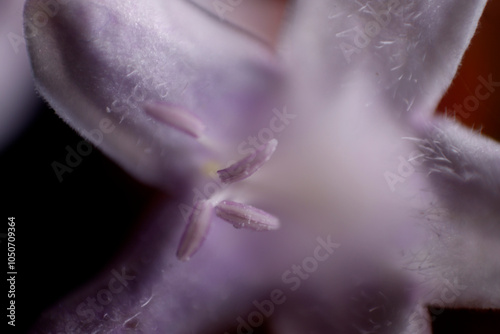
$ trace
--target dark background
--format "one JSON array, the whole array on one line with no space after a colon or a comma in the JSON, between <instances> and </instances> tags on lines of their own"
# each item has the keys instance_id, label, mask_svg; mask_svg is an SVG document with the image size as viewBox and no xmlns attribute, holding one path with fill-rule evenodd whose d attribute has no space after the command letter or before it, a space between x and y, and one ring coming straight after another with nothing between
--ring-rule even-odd
<instances>
[{"instance_id":1,"label":"dark background","mask_svg":"<svg viewBox=\"0 0 500 334\"><path fill-rule=\"evenodd\" d=\"M16 333L24 333L43 310L66 294L95 276L116 253L133 230L155 194L153 190L135 181L96 149L92 150L72 172L63 174L63 183L59 181L51 165L53 161L64 163L67 152L65 148L68 144L74 150L82 139L51 110L40 101L38 116L15 143L0 155L0 181L2 196L1 217L4 221L0 233L4 233L7 226L7 217L14 216L16 224L16 265L18 274L16 284ZM6 254L6 239L1 239L2 254ZM6 298L2 298L2 306L6 305Z\"/></svg>"}]
</instances>

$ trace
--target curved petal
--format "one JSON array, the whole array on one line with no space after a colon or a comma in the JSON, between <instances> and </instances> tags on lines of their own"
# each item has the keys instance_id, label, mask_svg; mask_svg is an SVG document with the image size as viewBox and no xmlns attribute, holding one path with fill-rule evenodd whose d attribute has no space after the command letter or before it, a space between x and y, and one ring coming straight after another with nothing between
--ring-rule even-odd
<instances>
[{"instance_id":1,"label":"curved petal","mask_svg":"<svg viewBox=\"0 0 500 334\"><path fill-rule=\"evenodd\" d=\"M201 252L188 262L180 262L175 256L177 244L184 226L182 218L175 202L167 201L143 224L141 231L134 237L135 242L118 261L110 265L108 270L84 288L60 302L42 316L34 328L33 333L91 333L97 331L106 332L133 330L138 333L164 333L168 328L168 333L205 332L213 333L222 332L232 325L236 326L238 316L245 317L254 307L254 299L269 298L269 293L277 288L284 289L280 274L284 267L283 261L288 249L276 249L276 242L284 235L270 234L264 235L250 231L242 232L222 222L213 225Z\"/></svg>"},{"instance_id":2,"label":"curved petal","mask_svg":"<svg viewBox=\"0 0 500 334\"><path fill-rule=\"evenodd\" d=\"M429 226L429 235L421 252L426 254L421 275L434 278L426 282L427 288L424 299L431 304L436 300L451 307L500 308L500 261L497 255L500 251L500 182L500 144L468 129L449 119L435 119L423 132L418 142L423 156L423 170L429 181L428 191L435 194L435 199L428 209L435 214L426 215ZM452 291L443 298L445 290Z\"/></svg>"},{"instance_id":3,"label":"curved petal","mask_svg":"<svg viewBox=\"0 0 500 334\"><path fill-rule=\"evenodd\" d=\"M450 84L473 35L486 1L449 0L417 1L406 0L352 1L328 0L315 1L314 6L305 0L299 0L291 16L290 27L287 34L288 39L282 47L301 63L298 76L305 87L314 87L312 100L341 98L347 94L355 95L370 109L385 109L399 117L410 115L431 115Z\"/></svg>"},{"instance_id":4,"label":"curved petal","mask_svg":"<svg viewBox=\"0 0 500 334\"><path fill-rule=\"evenodd\" d=\"M172 1L81 1L71 0L55 6L50 16L41 11L39 1L27 1L25 16L26 35L37 87L41 94L64 120L135 176L144 181L171 190L201 172L209 158L233 148L226 143L232 138L238 143L259 124L259 119L275 106L279 79L278 68L266 46L214 19L187 2L178 0ZM161 117L152 117L143 110L146 104L159 102L193 114L206 126L205 137L195 140Z\"/></svg>"},{"instance_id":5,"label":"curved petal","mask_svg":"<svg viewBox=\"0 0 500 334\"><path fill-rule=\"evenodd\" d=\"M0 42L0 116L0 151L5 148L8 144L27 123L33 117L36 98L29 68L29 61L26 50L26 46L22 31L22 9L23 3L20 1L8 0L1 3L1 15L0 30L2 34L2 38Z\"/></svg>"}]
</instances>

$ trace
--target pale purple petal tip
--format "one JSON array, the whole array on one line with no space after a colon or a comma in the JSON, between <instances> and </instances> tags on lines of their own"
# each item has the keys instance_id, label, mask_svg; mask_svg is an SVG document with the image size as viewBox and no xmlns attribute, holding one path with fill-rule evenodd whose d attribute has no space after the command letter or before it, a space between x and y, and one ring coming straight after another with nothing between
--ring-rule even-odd
<instances>
[{"instance_id":1,"label":"pale purple petal tip","mask_svg":"<svg viewBox=\"0 0 500 334\"><path fill-rule=\"evenodd\" d=\"M177 257L182 261L188 261L195 252L199 249L205 238L208 232L208 230L211 224L213 212L213 207L208 201L200 201L195 204L193 211L188 219L188 225L182 237L177 253Z\"/></svg>"},{"instance_id":2,"label":"pale purple petal tip","mask_svg":"<svg viewBox=\"0 0 500 334\"><path fill-rule=\"evenodd\" d=\"M224 169L217 171L220 179L223 183L233 183L247 178L253 174L263 166L271 157L276 149L278 142L275 138L262 145L253 153L247 156L241 160Z\"/></svg>"},{"instance_id":3,"label":"pale purple petal tip","mask_svg":"<svg viewBox=\"0 0 500 334\"><path fill-rule=\"evenodd\" d=\"M198 138L202 135L205 129L205 125L193 114L186 110L169 104L150 102L144 105L144 111L156 120L186 133L191 136Z\"/></svg>"},{"instance_id":4,"label":"pale purple petal tip","mask_svg":"<svg viewBox=\"0 0 500 334\"><path fill-rule=\"evenodd\" d=\"M280 225L278 218L264 211L251 206L226 200L221 202L216 206L215 211L217 216L230 223L236 228L246 228L258 231L265 231L278 229Z\"/></svg>"}]
</instances>

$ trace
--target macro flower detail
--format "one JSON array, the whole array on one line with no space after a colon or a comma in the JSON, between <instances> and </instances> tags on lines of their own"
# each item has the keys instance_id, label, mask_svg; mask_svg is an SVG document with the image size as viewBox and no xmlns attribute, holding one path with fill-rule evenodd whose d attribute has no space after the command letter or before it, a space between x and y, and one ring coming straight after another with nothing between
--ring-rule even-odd
<instances>
[{"instance_id":1,"label":"macro flower detail","mask_svg":"<svg viewBox=\"0 0 500 334\"><path fill-rule=\"evenodd\" d=\"M268 143L264 144L259 147L252 153L246 157L239 161L224 169L217 171L217 173L223 183L231 183L242 180L249 177L265 164L269 160L276 149L278 142L276 139L271 139Z\"/></svg>"},{"instance_id":2,"label":"macro flower detail","mask_svg":"<svg viewBox=\"0 0 500 334\"><path fill-rule=\"evenodd\" d=\"M185 231L177 252L177 257L183 261L189 260L190 257L197 251L206 235L211 224L213 212L214 211L212 205L207 201L201 201L196 204L188 221L188 226Z\"/></svg>"},{"instance_id":3,"label":"macro flower detail","mask_svg":"<svg viewBox=\"0 0 500 334\"><path fill-rule=\"evenodd\" d=\"M212 214L214 210L213 205L215 206L215 214L220 218L231 224L236 228L245 228L257 231L267 231L274 230L279 228L279 219L264 211L252 206L226 200L217 202L217 199L220 195L216 193L210 199L196 202L188 219L188 226L182 238L177 255L181 260L185 261L189 259L200 246L208 230L212 218ZM249 177L264 165L271 157L277 146L277 139L272 139L267 143L260 146L252 153L224 169L217 171L218 176L222 182L228 184L240 181Z\"/></svg>"},{"instance_id":4,"label":"macro flower detail","mask_svg":"<svg viewBox=\"0 0 500 334\"><path fill-rule=\"evenodd\" d=\"M251 206L229 201L223 201L215 207L217 216L227 221L237 228L248 228L256 231L271 230L277 229L279 226L279 220L266 212Z\"/></svg>"},{"instance_id":5,"label":"macro flower detail","mask_svg":"<svg viewBox=\"0 0 500 334\"><path fill-rule=\"evenodd\" d=\"M144 106L145 112L161 122L165 124L176 128L198 139L202 135L205 128L204 124L192 114L185 110L179 109L181 108L155 103L149 103Z\"/></svg>"},{"instance_id":6,"label":"macro flower detail","mask_svg":"<svg viewBox=\"0 0 500 334\"><path fill-rule=\"evenodd\" d=\"M45 312L32 333L140 332L145 333L250 333L260 331L279 333L432 333L428 307L500 308L499 213L500 144L434 113L439 101L450 85L487 1L451 0L412 1L408 0L300 0L286 3L279 22L279 34L265 40L229 15L250 8L247 21L259 23L257 7L234 1L221 20L209 0L167 1L69 0L27 40L36 87L58 115L134 177L165 192L160 205L149 214L109 271ZM37 25L38 0L27 0L25 12L26 30ZM104 119L116 128L96 141L90 134ZM112 295L110 280L124 282L124 291ZM390 186L384 176L395 170L400 174ZM287 106L283 114L275 111L281 105ZM410 163L416 156L422 163Z\"/></svg>"}]
</instances>

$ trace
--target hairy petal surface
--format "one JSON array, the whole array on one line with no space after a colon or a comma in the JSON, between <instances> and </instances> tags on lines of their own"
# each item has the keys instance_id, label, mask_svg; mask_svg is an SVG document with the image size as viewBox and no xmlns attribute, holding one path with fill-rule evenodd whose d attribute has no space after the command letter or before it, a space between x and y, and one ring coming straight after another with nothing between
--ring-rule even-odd
<instances>
[{"instance_id":1,"label":"hairy petal surface","mask_svg":"<svg viewBox=\"0 0 500 334\"><path fill-rule=\"evenodd\" d=\"M267 48L258 41L231 29L186 1L82 1L70 0L60 5L58 12L42 26L37 21L40 9L37 1L27 1L25 16L26 34L37 88L59 115L85 137L90 140L123 167L139 179L169 190L175 189L176 184L189 181L197 175L208 157L215 156L226 149L228 139L238 140L258 125L261 114L275 104L275 100L279 71ZM185 109L197 117L206 126L205 139L200 142L148 115L143 109L149 103L162 103ZM109 135L99 136L105 127Z\"/></svg>"},{"instance_id":2,"label":"hairy petal surface","mask_svg":"<svg viewBox=\"0 0 500 334\"><path fill-rule=\"evenodd\" d=\"M320 0L313 3L303 0L298 2L292 16L289 42L285 48L301 61L300 78L306 81L305 86L314 84L314 101L325 96L336 98L355 92L372 108L385 108L397 117L406 117L410 115L431 115L454 76L463 55L473 35L486 1L448 0L426 0L422 1L400 0L350 1Z\"/></svg>"},{"instance_id":3,"label":"hairy petal surface","mask_svg":"<svg viewBox=\"0 0 500 334\"><path fill-rule=\"evenodd\" d=\"M88 317L77 310L86 296L98 293L108 278L104 277L51 310L40 324L40 333L73 325L83 331L136 329L142 331L180 333L233 328L255 308L255 301L270 298L270 292L280 288L288 301L266 320L276 332L290 333L295 328L325 332L414 333L420 324L429 332L429 319L421 311L437 299L445 305L498 306L498 265L495 254L498 229L497 190L497 177L498 144L468 133L451 122L429 116L452 79L486 1L295 1L290 7L276 55L265 44L206 13L206 2L160 1L71 1L29 44L38 88L60 115L87 137L105 116L117 128L98 145L135 176L166 189L179 190L161 212L147 221L144 230L114 267L130 266L137 272L137 289L127 290L121 302L113 302ZM273 222L279 231L258 232L235 230L215 214L210 228L195 229L192 247L200 250L186 263L177 262L176 250L184 230L186 217L196 217L189 208L204 200L216 209L230 203L230 222ZM279 143L274 153L263 155L254 169L251 155L275 136ZM228 185L220 181L215 171L228 169L251 171ZM154 120L142 108L149 102L175 109L154 109ZM27 30L36 10L36 1L27 1ZM465 209L462 204L479 193L483 200ZM467 255L471 264L462 267L455 255ZM480 271L472 262L484 259L489 265ZM481 245L486 231L491 231L491 239ZM209 226L205 215L198 222L201 227ZM451 297L442 294L445 288L457 292ZM175 187L179 179L190 186Z\"/></svg>"},{"instance_id":4,"label":"hairy petal surface","mask_svg":"<svg viewBox=\"0 0 500 334\"><path fill-rule=\"evenodd\" d=\"M429 181L430 187L424 191L435 193L435 200L429 205L426 217L429 225L429 233L426 244L428 249L420 249L420 259L424 265L421 275L434 278L434 282L428 281L429 296L435 297L447 287L454 286L457 294L450 303L454 307L498 308L500 304L500 261L497 255L500 250L500 211L498 205L500 201L500 144L448 119L436 119L423 130L419 145L424 161L420 172L425 173ZM432 299L426 301L432 304ZM426 254L427 259L421 257Z\"/></svg>"}]
</instances>

